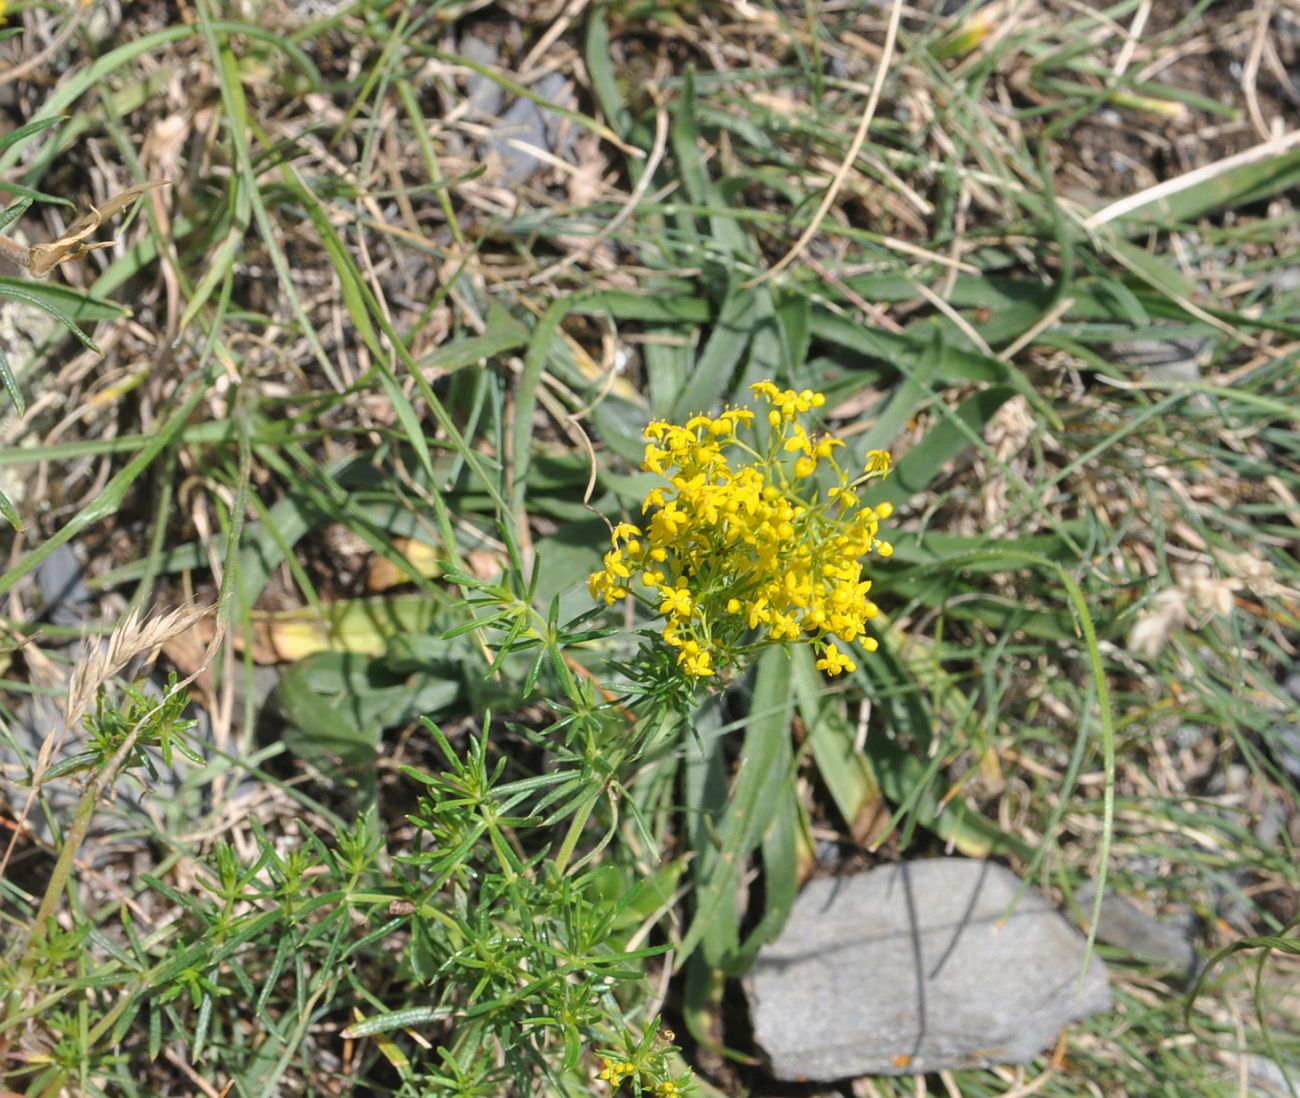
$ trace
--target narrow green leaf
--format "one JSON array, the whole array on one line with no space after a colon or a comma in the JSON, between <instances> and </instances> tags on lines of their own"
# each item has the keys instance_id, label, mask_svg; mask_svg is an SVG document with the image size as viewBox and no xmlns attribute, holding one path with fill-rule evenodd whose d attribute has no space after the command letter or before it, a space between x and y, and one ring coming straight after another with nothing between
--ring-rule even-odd
<instances>
[{"instance_id":1,"label":"narrow green leaf","mask_svg":"<svg viewBox=\"0 0 1300 1098\"><path fill-rule=\"evenodd\" d=\"M26 303L44 312L61 325L81 343L100 356L102 352L95 342L77 325L75 321L58 309L49 304L46 296L31 293L24 289L9 286L0 288L0 297L6 297Z\"/></svg>"},{"instance_id":2,"label":"narrow green leaf","mask_svg":"<svg viewBox=\"0 0 1300 1098\"><path fill-rule=\"evenodd\" d=\"M27 123L0 137L0 153L5 150L40 132L60 123L63 119L59 117L48 117Z\"/></svg>"},{"instance_id":3,"label":"narrow green leaf","mask_svg":"<svg viewBox=\"0 0 1300 1098\"><path fill-rule=\"evenodd\" d=\"M608 121L619 134L626 138L630 133L633 121L619 88L618 79L613 69L607 16L609 5L601 3L593 6L587 16L584 56L593 91L598 105Z\"/></svg>"},{"instance_id":4,"label":"narrow green leaf","mask_svg":"<svg viewBox=\"0 0 1300 1098\"><path fill-rule=\"evenodd\" d=\"M16 291L45 311L58 312L73 320L88 324L119 319L130 314L129 309L117 303L95 296L91 296L55 282L41 282L24 278L0 277L0 297L13 295L10 291Z\"/></svg>"},{"instance_id":5,"label":"narrow green leaf","mask_svg":"<svg viewBox=\"0 0 1300 1098\"><path fill-rule=\"evenodd\" d=\"M26 408L21 389L13 373L9 362L2 347L0 347L0 380L14 405L18 415L24 415Z\"/></svg>"},{"instance_id":6,"label":"narrow green leaf","mask_svg":"<svg viewBox=\"0 0 1300 1098\"><path fill-rule=\"evenodd\" d=\"M15 530L22 532L24 528L21 518L11 501L4 492L0 490L0 514Z\"/></svg>"},{"instance_id":7,"label":"narrow green leaf","mask_svg":"<svg viewBox=\"0 0 1300 1098\"><path fill-rule=\"evenodd\" d=\"M450 1007L418 1007L376 1016L348 1026L343 1032L343 1037L353 1039L366 1037L396 1029L424 1026L452 1015L455 1011Z\"/></svg>"},{"instance_id":8,"label":"narrow green leaf","mask_svg":"<svg viewBox=\"0 0 1300 1098\"><path fill-rule=\"evenodd\" d=\"M25 213L32 204L32 197L25 197L14 203L0 212L0 231L5 230Z\"/></svg>"},{"instance_id":9,"label":"narrow green leaf","mask_svg":"<svg viewBox=\"0 0 1300 1098\"><path fill-rule=\"evenodd\" d=\"M145 447L129 461L108 483L102 491L62 528L0 577L0 594L8 591L60 545L68 543L93 524L116 511L127 492L162 450L169 445L184 426L216 378L217 368L210 364L203 376L183 402L160 427Z\"/></svg>"},{"instance_id":10,"label":"narrow green leaf","mask_svg":"<svg viewBox=\"0 0 1300 1098\"><path fill-rule=\"evenodd\" d=\"M439 60L467 68L490 80L512 95L529 100L547 112L552 112L607 140L624 151L628 151L628 146L612 129L586 114L560 105L548 100L531 89L511 79L498 69L469 58L435 48L429 51Z\"/></svg>"}]
</instances>

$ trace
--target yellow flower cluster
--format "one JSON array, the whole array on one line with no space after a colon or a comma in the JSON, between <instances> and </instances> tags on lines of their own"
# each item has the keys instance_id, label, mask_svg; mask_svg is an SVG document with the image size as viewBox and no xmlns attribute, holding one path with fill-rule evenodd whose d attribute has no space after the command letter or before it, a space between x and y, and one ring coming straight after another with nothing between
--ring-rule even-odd
<instances>
[{"instance_id":1,"label":"yellow flower cluster","mask_svg":"<svg viewBox=\"0 0 1300 1098\"><path fill-rule=\"evenodd\" d=\"M865 631L879 610L869 597L873 582L863 576L862 558L873 552L889 557L893 548L877 536L880 522L891 516L893 506L861 507L857 490L865 481L888 474L891 460L885 451L871 451L864 472L854 480L835 458L840 439L811 433L799 419L825 403L820 392L783 390L767 380L751 387L766 408L766 431L749 408L727 408L719 416L695 415L683 426L655 420L647 428L643 468L668 478L668 487L653 488L644 501L645 529L627 521L615 526L603 568L589 578L591 594L611 605L631 596L655 609L664 620L663 637L687 676L710 678L768 643L809 642L818 654L817 666L832 675L857 669L854 660L838 645L858 641L870 652L878 645Z\"/></svg>"},{"instance_id":2,"label":"yellow flower cluster","mask_svg":"<svg viewBox=\"0 0 1300 1098\"><path fill-rule=\"evenodd\" d=\"M633 1063L603 1059L602 1068L598 1075L599 1079L610 1084L612 1089L617 1090L625 1078L631 1077L637 1070Z\"/></svg>"}]
</instances>

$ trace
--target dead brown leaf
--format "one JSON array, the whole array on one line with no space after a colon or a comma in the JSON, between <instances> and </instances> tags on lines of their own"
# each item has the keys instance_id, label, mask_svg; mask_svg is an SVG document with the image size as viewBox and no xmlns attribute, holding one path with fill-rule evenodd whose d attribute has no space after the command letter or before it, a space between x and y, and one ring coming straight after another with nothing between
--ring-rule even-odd
<instances>
[{"instance_id":1,"label":"dead brown leaf","mask_svg":"<svg viewBox=\"0 0 1300 1098\"><path fill-rule=\"evenodd\" d=\"M86 238L99 229L105 222L121 213L148 191L168 184L168 180L151 180L133 186L109 199L102 207L93 207L79 218L58 238L49 242L33 245L24 251L10 241L7 250L10 256L29 269L33 276L41 277L62 263L83 258L92 251L113 246L111 241L86 243Z\"/></svg>"}]
</instances>

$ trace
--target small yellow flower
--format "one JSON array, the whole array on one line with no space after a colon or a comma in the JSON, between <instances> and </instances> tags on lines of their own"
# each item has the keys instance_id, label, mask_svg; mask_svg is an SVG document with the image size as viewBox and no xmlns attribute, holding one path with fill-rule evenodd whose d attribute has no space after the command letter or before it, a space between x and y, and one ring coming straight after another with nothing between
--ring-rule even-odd
<instances>
[{"instance_id":1,"label":"small yellow flower","mask_svg":"<svg viewBox=\"0 0 1300 1098\"><path fill-rule=\"evenodd\" d=\"M712 659L711 653L694 640L688 640L683 645L677 662L682 665L687 674L696 677L707 677L713 674Z\"/></svg>"},{"instance_id":2,"label":"small yellow flower","mask_svg":"<svg viewBox=\"0 0 1300 1098\"><path fill-rule=\"evenodd\" d=\"M615 547L617 547L619 540L634 537L641 533L638 527L631 523L627 522L621 522L612 528L611 537L611 544Z\"/></svg>"},{"instance_id":3,"label":"small yellow flower","mask_svg":"<svg viewBox=\"0 0 1300 1098\"><path fill-rule=\"evenodd\" d=\"M610 1084L611 1088L616 1090L621 1084L625 1078L634 1075L636 1071L635 1066L628 1062L621 1062L602 1059L602 1069L598 1075L599 1079Z\"/></svg>"},{"instance_id":4,"label":"small yellow flower","mask_svg":"<svg viewBox=\"0 0 1300 1098\"><path fill-rule=\"evenodd\" d=\"M845 671L851 672L856 670L856 663L839 650L838 646L833 642L827 645L823 655L816 663L817 668L827 671L828 674L833 676Z\"/></svg>"},{"instance_id":5,"label":"small yellow flower","mask_svg":"<svg viewBox=\"0 0 1300 1098\"><path fill-rule=\"evenodd\" d=\"M694 602L685 581L681 580L675 588L661 587L660 592L662 599L658 612L666 617L690 619Z\"/></svg>"},{"instance_id":6,"label":"small yellow flower","mask_svg":"<svg viewBox=\"0 0 1300 1098\"><path fill-rule=\"evenodd\" d=\"M765 408L771 433L755 431L756 411L729 407L716 416L697 414L680 426L657 419L647 427L644 466L668 482L647 492L641 512L649 516L642 527L626 521L612 528L612 547L588 582L593 597L609 604L633 596L661 616L663 642L676 651L678 665L689 678L708 678L740 663L767 644L809 643L819 655L818 667L832 675L856 669L856 663L832 640L873 650L877 643L867 635L867 624L878 615L863 561L871 554L890 556L893 547L878 536L880 524L894 513L889 504L862 508L856 487L890 471L889 453L872 450L857 481L835 456L845 443L831 435L816 434L800 418L825 404L824 396L811 390L791 391L766 380L751 386L757 402ZM823 492L818 482L833 481Z\"/></svg>"}]
</instances>

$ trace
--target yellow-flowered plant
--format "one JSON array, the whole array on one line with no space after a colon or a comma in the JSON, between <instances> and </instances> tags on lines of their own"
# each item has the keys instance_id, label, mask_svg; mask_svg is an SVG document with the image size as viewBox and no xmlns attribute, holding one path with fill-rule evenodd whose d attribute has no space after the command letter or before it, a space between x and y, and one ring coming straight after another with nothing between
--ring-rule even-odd
<instances>
[{"instance_id":1,"label":"yellow-flowered plant","mask_svg":"<svg viewBox=\"0 0 1300 1098\"><path fill-rule=\"evenodd\" d=\"M610 1084L611 1088L617 1090L625 1079L633 1076L636 1072L636 1067L632 1062L602 1059L602 1069L598 1075L599 1079Z\"/></svg>"},{"instance_id":2,"label":"yellow-flowered plant","mask_svg":"<svg viewBox=\"0 0 1300 1098\"><path fill-rule=\"evenodd\" d=\"M809 643L818 655L817 666L832 675L857 669L847 647L857 642L869 652L878 647L866 626L879 613L861 563L869 553L890 556L893 547L877 536L880 522L892 515L892 505L860 506L858 490L865 481L887 475L891 460L885 451L871 451L863 473L855 477L837 461L838 437L812 433L801 419L826 402L822 393L783 390L768 380L751 386L767 409L765 431L750 408L728 408L716 417L696 415L683 426L656 420L648 425L643 468L666 477L669 485L653 489L644 500L642 526L627 522L615 525L603 568L589 578L591 594L611 605L631 596L650 605L664 619L662 637L677 653L676 662L691 678L715 677L767 643Z\"/></svg>"}]
</instances>

